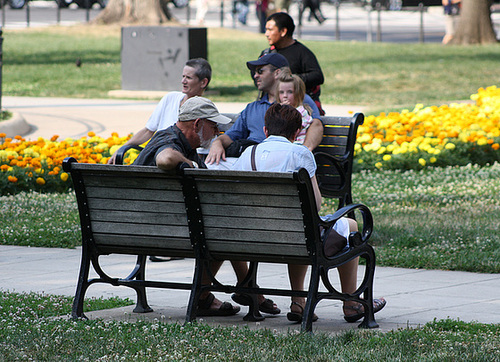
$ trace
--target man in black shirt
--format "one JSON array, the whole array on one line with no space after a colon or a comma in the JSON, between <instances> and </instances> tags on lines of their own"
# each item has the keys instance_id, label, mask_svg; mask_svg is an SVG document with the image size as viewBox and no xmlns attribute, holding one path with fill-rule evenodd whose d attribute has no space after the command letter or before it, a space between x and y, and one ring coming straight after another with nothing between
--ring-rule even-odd
<instances>
[{"instance_id":1,"label":"man in black shirt","mask_svg":"<svg viewBox=\"0 0 500 362\"><path fill-rule=\"evenodd\" d=\"M135 161L134 165L156 166L165 170L173 169L184 162L193 167L207 168L199 158L196 149L201 146L205 147L209 146L211 141L219 132L217 124L228 124L231 120L219 113L215 105L206 98L195 96L186 100L179 110L178 123L166 129L156 132L147 145L141 152ZM197 316L229 316L240 312L240 307L231 305L231 303L219 301L211 292L203 292L198 303ZM215 275L223 262L211 262L211 273ZM210 280L208 276L204 274L202 284L209 284Z\"/></svg>"},{"instance_id":2,"label":"man in black shirt","mask_svg":"<svg viewBox=\"0 0 500 362\"><path fill-rule=\"evenodd\" d=\"M279 12L271 15L267 18L265 34L268 40L270 47L261 52L261 56L270 53L278 53L284 56L287 60L292 73L298 75L304 82L306 86L306 91L315 102L319 109L321 116L325 114L323 110L319 99L320 93L320 85L324 83L324 75L314 53L301 43L292 38L295 27L293 20L287 13Z\"/></svg>"}]
</instances>

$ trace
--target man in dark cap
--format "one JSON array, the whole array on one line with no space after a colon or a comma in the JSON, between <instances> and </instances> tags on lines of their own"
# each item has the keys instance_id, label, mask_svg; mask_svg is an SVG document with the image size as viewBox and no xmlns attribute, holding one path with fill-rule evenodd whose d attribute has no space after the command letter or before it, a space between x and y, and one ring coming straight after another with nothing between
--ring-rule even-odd
<instances>
[{"instance_id":1,"label":"man in dark cap","mask_svg":"<svg viewBox=\"0 0 500 362\"><path fill-rule=\"evenodd\" d=\"M285 57L277 53L270 53L254 61L247 62L247 67L254 72L255 83L258 89L263 95L260 99L248 104L230 129L213 142L206 160L206 162L209 168L230 168L232 164L238 158L247 146L262 142L266 137L263 130L265 113L272 104L278 100L275 94L275 84L282 68L288 67L288 62ZM312 116L314 120L307 132L307 136L304 145L312 150L321 142L323 129L318 108L312 99L307 94L303 102L309 105L313 111Z\"/></svg>"}]
</instances>

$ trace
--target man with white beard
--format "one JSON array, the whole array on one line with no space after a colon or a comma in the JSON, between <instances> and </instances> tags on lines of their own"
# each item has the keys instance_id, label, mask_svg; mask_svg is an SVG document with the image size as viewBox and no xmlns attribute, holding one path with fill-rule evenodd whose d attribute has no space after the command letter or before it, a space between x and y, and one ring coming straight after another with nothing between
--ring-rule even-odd
<instances>
[{"instance_id":1,"label":"man with white beard","mask_svg":"<svg viewBox=\"0 0 500 362\"><path fill-rule=\"evenodd\" d=\"M143 165L156 166L162 169L167 170L173 169L180 163L184 162L193 167L207 168L199 157L196 150L199 146L209 148L212 139L219 134L218 124L227 124L231 122L230 118L224 116L219 113L214 103L206 98L196 96L190 98L184 102L180 108L177 123L167 129L156 132L144 149L140 153L136 160L134 161L134 165Z\"/></svg>"}]
</instances>

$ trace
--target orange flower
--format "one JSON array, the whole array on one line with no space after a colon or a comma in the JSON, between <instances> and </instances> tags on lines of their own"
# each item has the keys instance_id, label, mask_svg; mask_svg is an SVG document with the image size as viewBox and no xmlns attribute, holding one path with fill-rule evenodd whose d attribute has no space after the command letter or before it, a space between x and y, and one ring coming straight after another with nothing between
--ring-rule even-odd
<instances>
[{"instance_id":1,"label":"orange flower","mask_svg":"<svg viewBox=\"0 0 500 362\"><path fill-rule=\"evenodd\" d=\"M95 137L96 134L94 132L90 131L90 133L89 131L87 135L89 136L87 137Z\"/></svg>"},{"instance_id":2,"label":"orange flower","mask_svg":"<svg viewBox=\"0 0 500 362\"><path fill-rule=\"evenodd\" d=\"M10 176L9 174L8 179L8 181L14 183L15 183L19 180L14 176Z\"/></svg>"},{"instance_id":3,"label":"orange flower","mask_svg":"<svg viewBox=\"0 0 500 362\"><path fill-rule=\"evenodd\" d=\"M50 140L53 142L54 142L58 139L59 135L53 135Z\"/></svg>"},{"instance_id":4,"label":"orange flower","mask_svg":"<svg viewBox=\"0 0 500 362\"><path fill-rule=\"evenodd\" d=\"M499 143L495 143L491 145L492 149L494 150L498 150L500 149L500 145Z\"/></svg>"},{"instance_id":5,"label":"orange flower","mask_svg":"<svg viewBox=\"0 0 500 362\"><path fill-rule=\"evenodd\" d=\"M36 180L36 183L40 185L44 185L46 182L42 177L38 177Z\"/></svg>"}]
</instances>

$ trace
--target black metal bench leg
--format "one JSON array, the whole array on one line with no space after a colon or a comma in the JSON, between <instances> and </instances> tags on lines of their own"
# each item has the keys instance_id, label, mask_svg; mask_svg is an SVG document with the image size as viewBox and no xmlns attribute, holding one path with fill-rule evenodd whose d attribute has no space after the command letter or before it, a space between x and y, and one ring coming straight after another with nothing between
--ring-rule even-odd
<instances>
[{"instance_id":1,"label":"black metal bench leg","mask_svg":"<svg viewBox=\"0 0 500 362\"><path fill-rule=\"evenodd\" d=\"M320 271L318 265L312 265L311 276L306 305L303 313L303 317L301 327L301 332L312 332L312 321L316 304L318 303L317 296L318 291L319 287Z\"/></svg>"},{"instance_id":2,"label":"black metal bench leg","mask_svg":"<svg viewBox=\"0 0 500 362\"><path fill-rule=\"evenodd\" d=\"M256 294L250 294L251 300L248 313L243 317L243 320L248 321L261 321L265 319L261 314L259 310L258 295ZM247 286L252 288L257 287L257 276L258 262L250 262L249 270L247 275L249 276Z\"/></svg>"},{"instance_id":3,"label":"black metal bench leg","mask_svg":"<svg viewBox=\"0 0 500 362\"><path fill-rule=\"evenodd\" d=\"M188 303L185 322L188 323L194 321L196 318L196 313L200 296L202 292L202 276L204 271L204 267L209 263L202 261L198 256L195 261L195 268L193 277L193 281L190 295Z\"/></svg>"},{"instance_id":4,"label":"black metal bench leg","mask_svg":"<svg viewBox=\"0 0 500 362\"><path fill-rule=\"evenodd\" d=\"M88 251L86 247L82 247L82 257L79 275L75 297L73 302L72 311L72 318L83 318L87 319L83 312L83 308L85 293L89 285L88 280L90 264L90 256Z\"/></svg>"},{"instance_id":5,"label":"black metal bench leg","mask_svg":"<svg viewBox=\"0 0 500 362\"><path fill-rule=\"evenodd\" d=\"M137 301L136 306L132 312L139 313L146 313L153 312L153 309L148 305L146 293L146 289L143 285L138 287L134 287L137 295ZM135 278L139 280L145 280L145 273L146 255L138 255L137 261L138 271Z\"/></svg>"},{"instance_id":6,"label":"black metal bench leg","mask_svg":"<svg viewBox=\"0 0 500 362\"><path fill-rule=\"evenodd\" d=\"M367 302L364 306L365 314L363 321L357 326L360 328L367 328L371 329L374 328L378 328L379 326L375 320L373 306L373 284L375 264L375 254L371 248L367 255L366 261L366 265L367 273L369 273L368 279L369 281L367 287L363 293L363 299Z\"/></svg>"}]
</instances>

